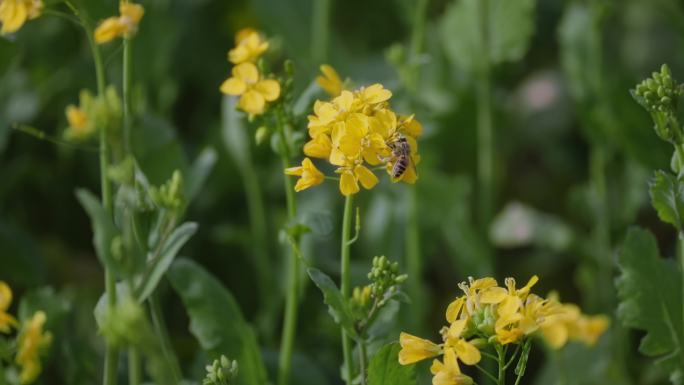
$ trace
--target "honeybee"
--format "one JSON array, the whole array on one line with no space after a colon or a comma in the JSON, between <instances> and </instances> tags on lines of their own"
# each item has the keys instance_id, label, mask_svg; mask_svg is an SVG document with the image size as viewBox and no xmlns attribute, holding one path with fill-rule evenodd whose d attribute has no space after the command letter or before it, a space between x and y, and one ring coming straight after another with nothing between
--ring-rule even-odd
<instances>
[{"instance_id":1,"label":"honeybee","mask_svg":"<svg viewBox=\"0 0 684 385\"><path fill-rule=\"evenodd\" d=\"M392 156L384 161L390 161L395 160L391 170L391 176L394 180L401 178L409 167L413 167L413 164L411 154L411 148L405 136L399 134L395 140L388 142L388 146L392 152Z\"/></svg>"}]
</instances>

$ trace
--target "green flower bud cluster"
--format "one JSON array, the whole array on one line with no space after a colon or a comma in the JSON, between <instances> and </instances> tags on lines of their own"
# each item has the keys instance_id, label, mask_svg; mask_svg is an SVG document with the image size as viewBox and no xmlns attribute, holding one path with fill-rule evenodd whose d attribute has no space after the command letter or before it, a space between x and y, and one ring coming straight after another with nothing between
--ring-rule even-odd
<instances>
[{"instance_id":1,"label":"green flower bud cluster","mask_svg":"<svg viewBox=\"0 0 684 385\"><path fill-rule=\"evenodd\" d=\"M682 88L672 77L669 67L664 63L659 72L653 72L652 76L644 80L631 92L635 98L646 110L650 112L655 124L655 130L657 134L661 139L674 143L682 143L682 133L676 118L677 103L678 99L682 94Z\"/></svg>"},{"instance_id":2,"label":"green flower bud cluster","mask_svg":"<svg viewBox=\"0 0 684 385\"><path fill-rule=\"evenodd\" d=\"M494 308L491 306L485 306L474 313L466 326L466 334L481 334L487 336L496 337L495 329L495 325L497 318Z\"/></svg>"},{"instance_id":3,"label":"green flower bud cluster","mask_svg":"<svg viewBox=\"0 0 684 385\"><path fill-rule=\"evenodd\" d=\"M175 170L171 178L164 184L158 187L151 187L149 191L150 196L155 204L159 207L175 210L180 208L184 203L184 197L183 188L184 184L182 175L179 170Z\"/></svg>"},{"instance_id":4,"label":"green flower bud cluster","mask_svg":"<svg viewBox=\"0 0 684 385\"><path fill-rule=\"evenodd\" d=\"M206 368L207 373L203 381L203 385L229 385L232 379L236 378L238 371L238 365L237 361L228 359L225 355L221 355L220 359L215 359L211 365L207 365Z\"/></svg>"},{"instance_id":5,"label":"green flower bud cluster","mask_svg":"<svg viewBox=\"0 0 684 385\"><path fill-rule=\"evenodd\" d=\"M130 298L124 298L110 311L105 313L100 324L101 332L107 340L114 346L122 346L136 344L146 340L149 336L150 330L143 309L137 302Z\"/></svg>"},{"instance_id":6,"label":"green flower bud cluster","mask_svg":"<svg viewBox=\"0 0 684 385\"><path fill-rule=\"evenodd\" d=\"M393 294L397 291L397 286L405 282L408 277L406 274L399 274L399 266L398 262L391 262L384 256L377 256L373 258L371 270L367 277L373 282L370 284L371 297L381 299L380 307L384 304L385 299Z\"/></svg>"}]
</instances>

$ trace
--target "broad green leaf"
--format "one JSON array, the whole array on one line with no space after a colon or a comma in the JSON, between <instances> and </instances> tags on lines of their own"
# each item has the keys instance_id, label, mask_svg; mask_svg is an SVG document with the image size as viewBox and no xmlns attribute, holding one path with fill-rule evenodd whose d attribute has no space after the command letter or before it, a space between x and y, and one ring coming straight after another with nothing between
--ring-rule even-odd
<instances>
[{"instance_id":1,"label":"broad green leaf","mask_svg":"<svg viewBox=\"0 0 684 385\"><path fill-rule=\"evenodd\" d=\"M156 257L148 262L146 270L142 281L142 285L138 288L136 298L141 304L154 291L164 274L168 269L181 248L195 233L198 227L196 223L190 222L186 222L175 229L164 242L162 249Z\"/></svg>"},{"instance_id":2,"label":"broad green leaf","mask_svg":"<svg viewBox=\"0 0 684 385\"><path fill-rule=\"evenodd\" d=\"M649 191L651 198L652 205L656 210L660 219L665 222L671 224L681 232L684 225L684 182L679 181L675 175L662 171L656 171L655 175L649 185Z\"/></svg>"},{"instance_id":3,"label":"broad green leaf","mask_svg":"<svg viewBox=\"0 0 684 385\"><path fill-rule=\"evenodd\" d=\"M189 171L186 184L186 200L188 205L197 196L206 181L214 166L218 158L216 150L210 147L203 150L193 163Z\"/></svg>"},{"instance_id":4,"label":"broad green leaf","mask_svg":"<svg viewBox=\"0 0 684 385\"><path fill-rule=\"evenodd\" d=\"M227 150L237 165L242 168L248 162L250 162L250 141L247 134L248 128L245 122L244 114L236 109L237 98L233 96L224 96L222 104L222 136Z\"/></svg>"},{"instance_id":5,"label":"broad green leaf","mask_svg":"<svg viewBox=\"0 0 684 385\"><path fill-rule=\"evenodd\" d=\"M401 348L398 343L393 343L384 346L376 353L370 361L368 369L368 385L416 385L415 365L408 365L404 366L399 364L398 358L398 354Z\"/></svg>"},{"instance_id":6,"label":"broad green leaf","mask_svg":"<svg viewBox=\"0 0 684 385\"><path fill-rule=\"evenodd\" d=\"M267 383L266 373L256 338L253 331L245 320L237 303L231 293L211 274L195 262L185 259L178 259L172 265L167 274L172 285L182 300L190 319L190 331L197 339L204 350L208 352L210 360L217 358L222 354L238 361L239 365L238 385L263 385Z\"/></svg>"},{"instance_id":7,"label":"broad green leaf","mask_svg":"<svg viewBox=\"0 0 684 385\"><path fill-rule=\"evenodd\" d=\"M645 331L646 335L641 341L639 349L641 353L651 357L657 357L657 362L670 372L672 379L679 378L681 383L684 365L684 356L683 347L684 329L682 319L682 287L681 272L671 261L660 258L655 238L650 232L637 228L633 228L629 231L618 259L621 275L616 281L619 299L618 316L624 325Z\"/></svg>"},{"instance_id":8,"label":"broad green leaf","mask_svg":"<svg viewBox=\"0 0 684 385\"><path fill-rule=\"evenodd\" d=\"M315 268L310 268L307 270L310 277L323 294L324 298L324 302L328 305L328 311L335 321L342 326L349 336L353 338L357 338L357 334L354 327L354 321L347 302L340 291L330 277L325 274L321 271Z\"/></svg>"},{"instance_id":9,"label":"broad green leaf","mask_svg":"<svg viewBox=\"0 0 684 385\"><path fill-rule=\"evenodd\" d=\"M488 5L487 17L488 21L487 27L489 36L489 58L492 64L496 64L520 60L527 50L534 28L534 0L490 0L486 2L481 0L455 0L447 9L440 24L441 39L446 53L453 63L467 71L473 71L477 68L479 59L482 55L481 30L480 26L481 12L480 7L484 4Z\"/></svg>"},{"instance_id":10,"label":"broad green leaf","mask_svg":"<svg viewBox=\"0 0 684 385\"><path fill-rule=\"evenodd\" d=\"M76 194L78 199L90 218L93 232L93 241L97 255L103 265L117 272L121 272L121 268L120 263L113 258L111 254L111 245L112 241L119 233L110 216L102 206L99 200L93 194L86 190L82 189L77 189Z\"/></svg>"}]
</instances>

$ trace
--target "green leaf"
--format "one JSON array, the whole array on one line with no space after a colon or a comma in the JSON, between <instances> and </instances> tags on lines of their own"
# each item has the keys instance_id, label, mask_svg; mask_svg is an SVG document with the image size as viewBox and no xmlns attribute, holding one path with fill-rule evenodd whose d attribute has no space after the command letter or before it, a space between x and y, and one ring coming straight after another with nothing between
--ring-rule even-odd
<instances>
[{"instance_id":1,"label":"green leaf","mask_svg":"<svg viewBox=\"0 0 684 385\"><path fill-rule=\"evenodd\" d=\"M248 128L244 119L244 114L236 109L237 98L233 96L224 96L222 104L222 136L227 150L237 165L241 168L248 162L250 162L250 141L247 134Z\"/></svg>"},{"instance_id":2,"label":"green leaf","mask_svg":"<svg viewBox=\"0 0 684 385\"><path fill-rule=\"evenodd\" d=\"M231 293L211 274L195 262L185 259L178 259L172 265L167 274L172 285L181 298L190 318L190 331L197 339L204 350L208 352L210 360L216 359L222 354L239 361L238 385L263 385L267 383L266 372L254 332L245 320L237 303Z\"/></svg>"},{"instance_id":3,"label":"green leaf","mask_svg":"<svg viewBox=\"0 0 684 385\"><path fill-rule=\"evenodd\" d=\"M679 181L676 176L663 171L656 171L655 175L649 186L649 192L651 197L652 205L656 210L660 219L665 222L673 225L677 230L682 231L684 223L684 184Z\"/></svg>"},{"instance_id":4,"label":"green leaf","mask_svg":"<svg viewBox=\"0 0 684 385\"><path fill-rule=\"evenodd\" d=\"M527 50L534 28L534 0L489 0L487 13L489 37L489 59L492 64L497 64L516 61L521 59ZM478 60L482 55L481 48L480 7L484 2L480 0L459 0L453 2L446 11L440 24L441 39L446 53L453 63L467 71L473 71L478 65Z\"/></svg>"},{"instance_id":5,"label":"green leaf","mask_svg":"<svg viewBox=\"0 0 684 385\"><path fill-rule=\"evenodd\" d=\"M119 273L122 271L119 261L114 260L111 254L111 245L112 241L119 233L110 216L103 207L100 202L93 194L86 190L82 189L77 189L76 194L79 201L89 216L91 221L93 232L93 243L98 257L103 265Z\"/></svg>"},{"instance_id":6,"label":"green leaf","mask_svg":"<svg viewBox=\"0 0 684 385\"><path fill-rule=\"evenodd\" d=\"M354 326L354 320L352 316L347 302L340 291L330 277L321 271L315 268L310 268L307 270L310 277L323 294L324 298L324 302L328 305L329 314L333 317L334 321L342 326L349 336L356 338L358 337Z\"/></svg>"},{"instance_id":7,"label":"green leaf","mask_svg":"<svg viewBox=\"0 0 684 385\"><path fill-rule=\"evenodd\" d=\"M163 248L157 257L149 261L140 287L136 290L138 294L136 296L138 302L142 303L154 291L164 274L168 269L181 248L197 231L198 225L192 222L186 222L175 229L164 242Z\"/></svg>"},{"instance_id":8,"label":"green leaf","mask_svg":"<svg viewBox=\"0 0 684 385\"><path fill-rule=\"evenodd\" d=\"M658 357L657 363L661 365L671 373L671 378L682 378L684 365L684 356L682 342L684 331L682 320L682 287L681 272L671 261L660 257L655 237L649 232L638 228L633 228L629 231L618 259L618 264L622 275L615 281L620 301L617 314L624 325L645 331L646 335L641 341L639 349L642 354L652 357Z\"/></svg>"},{"instance_id":9,"label":"green leaf","mask_svg":"<svg viewBox=\"0 0 684 385\"><path fill-rule=\"evenodd\" d=\"M196 159L190 168L186 184L186 200L188 204L197 196L207 179L217 160L217 151L210 147L204 149Z\"/></svg>"},{"instance_id":10,"label":"green leaf","mask_svg":"<svg viewBox=\"0 0 684 385\"><path fill-rule=\"evenodd\" d=\"M398 354L401 348L398 343L392 343L384 346L376 353L370 361L368 369L368 385L416 385L415 365L400 365L398 359Z\"/></svg>"}]
</instances>

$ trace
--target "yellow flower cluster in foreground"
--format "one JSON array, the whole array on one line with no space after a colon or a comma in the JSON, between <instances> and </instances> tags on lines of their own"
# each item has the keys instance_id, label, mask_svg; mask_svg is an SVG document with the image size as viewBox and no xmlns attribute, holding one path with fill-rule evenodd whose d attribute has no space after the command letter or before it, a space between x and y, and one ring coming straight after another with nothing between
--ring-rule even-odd
<instances>
[{"instance_id":1,"label":"yellow flower cluster in foreground","mask_svg":"<svg viewBox=\"0 0 684 385\"><path fill-rule=\"evenodd\" d=\"M348 196L360 191L359 184L366 189L372 189L379 181L371 168L385 168L392 177L393 182L401 181L412 184L417 180L416 165L419 160L418 149L416 139L422 134L422 125L412 116L402 116L395 113L388 102L393 94L379 83L353 91L343 90L330 101L316 101L314 105L314 115L309 115L308 132L311 139L304 146L304 154L311 158L324 159L337 168L335 172L340 175L339 189L343 195ZM295 188L297 192L323 182L324 176L313 164L309 158L305 158L301 166L287 169L285 174L300 176ZM332 68L321 67L325 76L318 79L319 84L332 95L342 86L339 78ZM400 173L395 166L398 161L402 163Z\"/></svg>"},{"instance_id":2,"label":"yellow flower cluster in foreground","mask_svg":"<svg viewBox=\"0 0 684 385\"><path fill-rule=\"evenodd\" d=\"M255 62L268 48L268 42L263 40L258 32L250 28L246 28L237 33L235 39L235 47L228 52L228 60L235 65L232 70L232 76L225 80L220 87L221 92L228 95L240 96L237 107L250 115L259 115L264 113L268 103L277 100L280 95L280 85L277 80L266 78L259 70Z\"/></svg>"},{"instance_id":3,"label":"yellow flower cluster in foreground","mask_svg":"<svg viewBox=\"0 0 684 385\"><path fill-rule=\"evenodd\" d=\"M19 30L25 23L28 20L34 19L40 16L44 5L42 0L0 0L0 23L2 23L1 34L6 34L13 33Z\"/></svg>"},{"instance_id":4,"label":"yellow flower cluster in foreground","mask_svg":"<svg viewBox=\"0 0 684 385\"><path fill-rule=\"evenodd\" d=\"M52 335L48 332L43 332L43 327L46 321L46 314L42 311L37 311L30 319L23 322L19 331L16 344L18 350L14 361L21 367L19 378L20 384L28 384L33 382L37 378L40 373L42 368L40 358L41 352L49 346L52 340ZM19 327L19 324L13 316L7 312L12 300L12 292L10 287L4 281L0 281L0 333L5 334L9 334L13 329Z\"/></svg>"},{"instance_id":5,"label":"yellow flower cluster in foreground","mask_svg":"<svg viewBox=\"0 0 684 385\"><path fill-rule=\"evenodd\" d=\"M98 44L104 44L118 37L129 37L136 33L140 22L144 14L144 8L140 5L125 0L120 2L119 8L120 12L120 16L109 17L101 22L96 29L94 34L95 40Z\"/></svg>"},{"instance_id":6,"label":"yellow flower cluster in foreground","mask_svg":"<svg viewBox=\"0 0 684 385\"><path fill-rule=\"evenodd\" d=\"M441 330L443 343L439 344L402 332L400 338L401 350L399 354L399 364L406 365L437 356L444 355L442 361L435 359L431 368L433 379L433 385L467 385L473 383L472 379L461 372L458 361L468 365L476 365L481 359L480 350L489 344L519 344L525 338L538 330L552 348L560 348L570 339L579 340L592 345L608 327L609 322L606 316L584 316L574 304L561 304L555 296L545 299L529 292L539 279L534 275L523 288L517 288L515 280L509 277L505 281L505 287L499 287L497 281L490 277L464 282L458 285L465 294L451 302L446 311L446 319L449 325Z\"/></svg>"}]
</instances>

